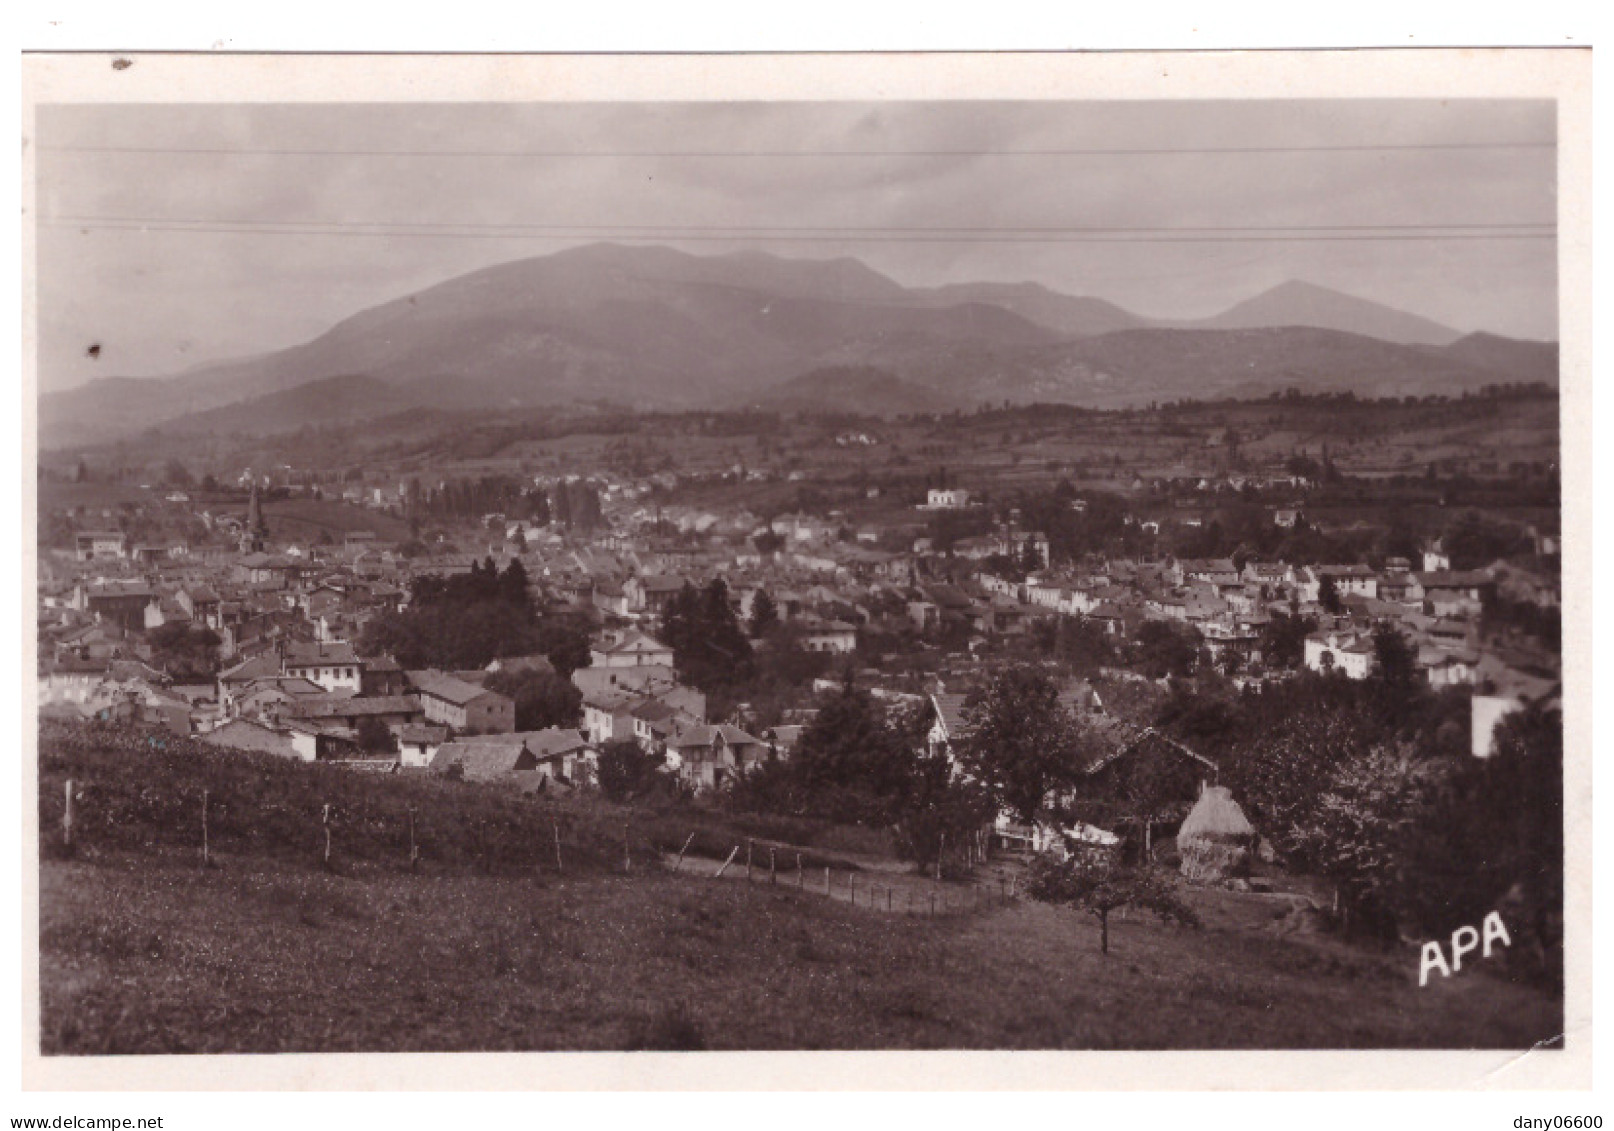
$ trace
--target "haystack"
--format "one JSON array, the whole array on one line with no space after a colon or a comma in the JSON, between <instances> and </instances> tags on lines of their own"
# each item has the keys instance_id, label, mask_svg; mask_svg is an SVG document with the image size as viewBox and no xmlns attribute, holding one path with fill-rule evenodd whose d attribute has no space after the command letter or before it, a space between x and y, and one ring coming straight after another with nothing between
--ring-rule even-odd
<instances>
[{"instance_id":1,"label":"haystack","mask_svg":"<svg viewBox=\"0 0 1614 1131\"><path fill-rule=\"evenodd\" d=\"M1226 787L1204 786L1198 800L1180 827L1176 840L1181 859L1180 869L1185 878L1199 883L1213 883L1248 872L1256 832Z\"/></svg>"}]
</instances>

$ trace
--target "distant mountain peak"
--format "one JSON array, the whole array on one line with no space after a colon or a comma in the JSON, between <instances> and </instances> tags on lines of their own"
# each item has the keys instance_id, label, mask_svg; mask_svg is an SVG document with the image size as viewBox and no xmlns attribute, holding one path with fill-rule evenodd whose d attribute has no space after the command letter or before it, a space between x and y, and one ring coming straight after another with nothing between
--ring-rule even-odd
<instances>
[{"instance_id":1,"label":"distant mountain peak","mask_svg":"<svg viewBox=\"0 0 1614 1131\"><path fill-rule=\"evenodd\" d=\"M1303 280L1290 279L1237 304L1217 316L1194 323L1202 328L1237 329L1292 325L1345 331L1404 345L1448 345L1462 337L1460 332L1424 317Z\"/></svg>"}]
</instances>

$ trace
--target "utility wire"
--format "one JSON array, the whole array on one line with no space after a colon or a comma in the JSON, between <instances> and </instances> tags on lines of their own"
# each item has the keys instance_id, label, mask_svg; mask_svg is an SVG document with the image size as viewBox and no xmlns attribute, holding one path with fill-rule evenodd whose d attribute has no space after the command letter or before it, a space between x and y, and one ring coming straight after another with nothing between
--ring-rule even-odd
<instances>
[{"instance_id":1,"label":"utility wire","mask_svg":"<svg viewBox=\"0 0 1614 1131\"><path fill-rule=\"evenodd\" d=\"M915 233L938 235L968 234L1156 234L1319 232L1368 232L1513 231L1519 229L1555 229L1555 221L1437 223L1248 225L1080 226L781 225L590 224L436 222L432 221L262 220L196 219L176 217L83 216L69 214L43 217L48 224L117 224L184 227L215 225L248 226L270 230L300 230L308 228L337 228L347 230L389 229L432 229L478 231L534 230L544 232L614 232L760 234L779 232L827 235Z\"/></svg>"},{"instance_id":2,"label":"utility wire","mask_svg":"<svg viewBox=\"0 0 1614 1131\"><path fill-rule=\"evenodd\" d=\"M1145 148L1067 148L1011 150L404 150L303 148L298 147L238 148L191 146L61 145L41 146L42 152L69 153L306 157L521 159L739 159L858 158L881 159L966 157L974 158L1125 156L1236 155L1309 153L1432 152L1530 149L1555 150L1556 141L1498 141L1492 142Z\"/></svg>"},{"instance_id":3,"label":"utility wire","mask_svg":"<svg viewBox=\"0 0 1614 1131\"><path fill-rule=\"evenodd\" d=\"M1529 225L1277 228L1131 229L882 229L690 228L643 226L571 226L230 222L160 220L108 217L46 217L40 222L51 227L150 233L233 234L287 237L421 238L573 241L585 233L622 239L691 242L891 243L1022 244L1346 242L1412 242L1556 239L1555 229L1521 230Z\"/></svg>"}]
</instances>

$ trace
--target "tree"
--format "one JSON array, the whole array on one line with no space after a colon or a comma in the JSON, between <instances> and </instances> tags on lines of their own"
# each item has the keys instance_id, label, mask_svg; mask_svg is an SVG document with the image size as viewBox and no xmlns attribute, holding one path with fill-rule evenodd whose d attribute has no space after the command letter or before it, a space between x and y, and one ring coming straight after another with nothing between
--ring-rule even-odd
<instances>
[{"instance_id":1,"label":"tree","mask_svg":"<svg viewBox=\"0 0 1614 1131\"><path fill-rule=\"evenodd\" d=\"M740 625L725 583L721 578L714 578L704 590L698 590L688 582L668 603L663 615L662 638L674 651L674 664L683 678L701 690L709 692L743 683L753 672L753 655L750 642Z\"/></svg>"},{"instance_id":2,"label":"tree","mask_svg":"<svg viewBox=\"0 0 1614 1131\"><path fill-rule=\"evenodd\" d=\"M191 472L177 459L171 458L164 464L164 480L167 485L178 488L188 488L192 486L194 481Z\"/></svg>"},{"instance_id":3,"label":"tree","mask_svg":"<svg viewBox=\"0 0 1614 1131\"><path fill-rule=\"evenodd\" d=\"M1154 679L1190 675L1197 661L1199 644L1197 634L1184 626L1178 626L1167 620L1150 620L1141 625L1136 635L1137 650L1136 663L1142 674Z\"/></svg>"},{"instance_id":4,"label":"tree","mask_svg":"<svg viewBox=\"0 0 1614 1131\"><path fill-rule=\"evenodd\" d=\"M1058 688L1041 670L1025 666L1003 668L984 688L969 695L963 707L964 731L958 743L962 765L986 790L995 803L1030 825L1043 813L1050 793L1074 783L1084 764L1085 744L1058 698Z\"/></svg>"},{"instance_id":5,"label":"tree","mask_svg":"<svg viewBox=\"0 0 1614 1131\"><path fill-rule=\"evenodd\" d=\"M979 785L956 775L949 759L943 754L918 753L915 745L915 753L909 761L908 783L898 796L893 807L892 828L898 855L915 863L921 873L940 863L948 845L958 848L966 844L971 836L992 821L994 810L990 798Z\"/></svg>"},{"instance_id":6,"label":"tree","mask_svg":"<svg viewBox=\"0 0 1614 1131\"><path fill-rule=\"evenodd\" d=\"M902 733L892 726L883 707L867 692L846 681L839 691L825 698L816 716L801 734L788 763L803 806L828 819L883 823L889 820L893 802L908 788L911 751Z\"/></svg>"},{"instance_id":7,"label":"tree","mask_svg":"<svg viewBox=\"0 0 1614 1131\"><path fill-rule=\"evenodd\" d=\"M1349 755L1335 767L1318 799L1287 834L1293 850L1316 871L1334 881L1343 911L1381 933L1394 934L1406 879L1409 830L1426 817L1432 779L1431 766L1413 760L1407 748L1378 745Z\"/></svg>"},{"instance_id":8,"label":"tree","mask_svg":"<svg viewBox=\"0 0 1614 1131\"><path fill-rule=\"evenodd\" d=\"M630 800L648 791L656 783L656 774L666 765L664 756L647 752L633 739L607 741L601 749L597 759L597 776L599 787L608 800L619 803Z\"/></svg>"},{"instance_id":9,"label":"tree","mask_svg":"<svg viewBox=\"0 0 1614 1131\"><path fill-rule=\"evenodd\" d=\"M570 681L550 672L524 668L496 672L489 676L484 685L487 689L509 697L515 705L515 729L522 731L540 730L552 727L576 728L582 721L582 692Z\"/></svg>"},{"instance_id":10,"label":"tree","mask_svg":"<svg viewBox=\"0 0 1614 1131\"><path fill-rule=\"evenodd\" d=\"M163 670L177 682L209 682L216 676L219 668L218 650L222 642L219 636L209 629L174 620L153 629L147 634L147 643L151 648L153 665Z\"/></svg>"},{"instance_id":11,"label":"tree","mask_svg":"<svg viewBox=\"0 0 1614 1131\"><path fill-rule=\"evenodd\" d=\"M773 600L766 590L759 589L753 597L749 628L752 638L759 638L764 636L779 623L777 608Z\"/></svg>"},{"instance_id":12,"label":"tree","mask_svg":"<svg viewBox=\"0 0 1614 1131\"><path fill-rule=\"evenodd\" d=\"M1565 845L1563 783L1563 725L1561 712L1534 704L1509 714L1495 729L1492 756L1480 760L1463 754L1442 779L1427 817L1415 827L1405 875L1408 900L1426 937L1474 923L1491 910L1500 910L1515 941L1507 953L1512 971L1522 978L1562 986Z\"/></svg>"},{"instance_id":13,"label":"tree","mask_svg":"<svg viewBox=\"0 0 1614 1131\"><path fill-rule=\"evenodd\" d=\"M490 560L474 563L469 574L453 576L417 575L411 583L411 602L402 613L382 613L367 623L360 647L365 654L387 653L406 667L438 667L452 670L482 668L495 658L530 654L536 646L536 631L530 607L509 599L495 564Z\"/></svg>"},{"instance_id":14,"label":"tree","mask_svg":"<svg viewBox=\"0 0 1614 1131\"><path fill-rule=\"evenodd\" d=\"M533 614L533 607L529 587L529 577L524 565L519 558L512 558L499 578L496 588L499 599L521 610L524 618L530 620Z\"/></svg>"},{"instance_id":15,"label":"tree","mask_svg":"<svg viewBox=\"0 0 1614 1131\"><path fill-rule=\"evenodd\" d=\"M1316 620L1278 612L1272 614L1268 623L1262 630L1260 647L1263 662L1270 667L1299 668L1304 661L1304 639L1317 628Z\"/></svg>"},{"instance_id":16,"label":"tree","mask_svg":"<svg viewBox=\"0 0 1614 1131\"><path fill-rule=\"evenodd\" d=\"M361 750L370 754L381 754L398 753L398 744L395 734L376 716L368 716L360 720L356 728L357 741Z\"/></svg>"},{"instance_id":17,"label":"tree","mask_svg":"<svg viewBox=\"0 0 1614 1131\"><path fill-rule=\"evenodd\" d=\"M1323 574L1320 580L1318 588L1318 602L1324 610L1331 614L1336 615L1341 613L1343 607L1336 582L1332 574Z\"/></svg>"},{"instance_id":18,"label":"tree","mask_svg":"<svg viewBox=\"0 0 1614 1131\"><path fill-rule=\"evenodd\" d=\"M1236 756L1223 765L1224 781L1241 800L1251 821L1292 865L1303 868L1314 866L1317 840L1305 831L1313 825L1322 794L1321 784L1330 782L1341 765L1366 753L1381 735L1357 706L1325 701L1302 706L1280 705L1270 725L1256 726Z\"/></svg>"},{"instance_id":19,"label":"tree","mask_svg":"<svg viewBox=\"0 0 1614 1131\"><path fill-rule=\"evenodd\" d=\"M569 680L574 672L591 665L591 650L589 637L586 631L574 623L552 617L540 622L537 631L537 645L561 678Z\"/></svg>"},{"instance_id":20,"label":"tree","mask_svg":"<svg viewBox=\"0 0 1614 1131\"><path fill-rule=\"evenodd\" d=\"M1416 653L1400 631L1391 624L1381 624L1374 630L1372 638L1375 660L1375 668L1371 682L1380 700L1383 709L1391 720L1403 720L1407 707L1423 690L1418 670Z\"/></svg>"},{"instance_id":21,"label":"tree","mask_svg":"<svg viewBox=\"0 0 1614 1131\"><path fill-rule=\"evenodd\" d=\"M1062 861L1047 853L1032 860L1025 889L1032 898L1085 911L1098 918L1101 929L1101 953L1108 955L1109 938L1108 920L1112 911L1131 906L1148 909L1164 920L1197 927L1198 917L1179 896L1170 880L1151 867L1128 867L1117 862L1111 852L1080 846Z\"/></svg>"}]
</instances>

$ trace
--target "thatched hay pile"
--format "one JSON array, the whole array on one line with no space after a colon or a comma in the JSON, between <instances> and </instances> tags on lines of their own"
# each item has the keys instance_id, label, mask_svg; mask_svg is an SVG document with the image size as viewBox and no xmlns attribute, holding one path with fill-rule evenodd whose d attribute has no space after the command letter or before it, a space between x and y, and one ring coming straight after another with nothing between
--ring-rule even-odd
<instances>
[{"instance_id":1,"label":"thatched hay pile","mask_svg":"<svg viewBox=\"0 0 1614 1131\"><path fill-rule=\"evenodd\" d=\"M1248 872L1256 832L1226 787L1207 786L1179 829L1176 840L1181 859L1180 869L1185 878L1198 883L1214 883Z\"/></svg>"}]
</instances>

